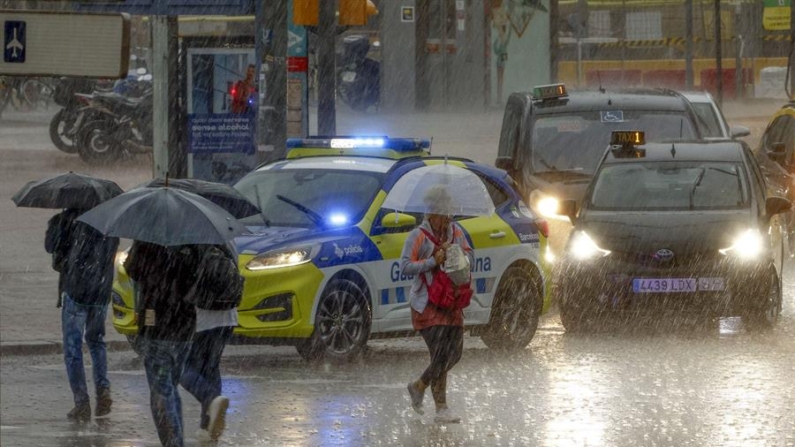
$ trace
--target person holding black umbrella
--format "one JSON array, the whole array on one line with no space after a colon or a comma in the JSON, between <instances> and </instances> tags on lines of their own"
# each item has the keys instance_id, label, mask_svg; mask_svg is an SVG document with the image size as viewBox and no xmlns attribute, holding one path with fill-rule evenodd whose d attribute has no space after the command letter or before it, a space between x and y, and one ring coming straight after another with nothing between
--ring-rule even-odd
<instances>
[{"instance_id":1,"label":"person holding black umbrella","mask_svg":"<svg viewBox=\"0 0 795 447\"><path fill-rule=\"evenodd\" d=\"M178 389L186 359L189 353L196 325L196 303L191 292L197 280L203 246L226 244L247 230L231 214L212 202L195 194L166 186L157 188L138 188L123 194L80 216L78 220L93 226L105 235L133 239L134 241L124 265L126 271L137 287L136 303L138 335L144 354L144 365L150 392L150 407L161 444L168 447L180 447L184 446L181 401Z\"/></svg>"},{"instance_id":2,"label":"person holding black umbrella","mask_svg":"<svg viewBox=\"0 0 795 447\"><path fill-rule=\"evenodd\" d=\"M96 390L96 401L95 416L100 417L110 414L112 402L107 371L105 336L105 320L110 299L113 276L113 263L120 239L113 237L106 237L92 227L76 220L83 212L121 193L121 189L113 182L69 172L52 178L26 184L12 199L18 206L48 208L67 208L50 219L45 239L45 250L53 255L53 268L59 272L58 307L62 307L62 324L64 359L75 406L66 416L71 420L86 422L91 419L91 406L87 387L82 354L82 339L84 334L92 360L93 377Z\"/></svg>"}]
</instances>

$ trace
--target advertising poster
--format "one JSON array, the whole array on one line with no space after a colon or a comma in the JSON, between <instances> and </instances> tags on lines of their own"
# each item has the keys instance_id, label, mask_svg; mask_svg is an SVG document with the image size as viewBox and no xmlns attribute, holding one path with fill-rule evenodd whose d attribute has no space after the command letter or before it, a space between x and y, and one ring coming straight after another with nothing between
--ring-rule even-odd
<instances>
[{"instance_id":1,"label":"advertising poster","mask_svg":"<svg viewBox=\"0 0 795 447\"><path fill-rule=\"evenodd\" d=\"M256 123L258 98L255 53L253 48L193 48L188 50L188 106L187 133L189 158L189 176L199 179L232 184L254 169L257 163L256 146Z\"/></svg>"}]
</instances>

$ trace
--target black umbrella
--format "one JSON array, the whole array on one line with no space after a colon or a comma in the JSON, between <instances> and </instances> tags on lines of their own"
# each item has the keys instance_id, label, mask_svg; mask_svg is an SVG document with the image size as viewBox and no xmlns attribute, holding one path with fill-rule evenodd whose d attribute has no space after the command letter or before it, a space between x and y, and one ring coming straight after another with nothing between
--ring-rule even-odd
<instances>
[{"instance_id":1,"label":"black umbrella","mask_svg":"<svg viewBox=\"0 0 795 447\"><path fill-rule=\"evenodd\" d=\"M166 180L158 178L146 182L133 188L138 189L144 187L161 187L166 186L183 190L194 193L207 199L224 209L234 216L239 219L255 215L260 214L261 210L238 191L231 186L226 184L212 182L195 179L170 179Z\"/></svg>"},{"instance_id":2,"label":"black umbrella","mask_svg":"<svg viewBox=\"0 0 795 447\"><path fill-rule=\"evenodd\" d=\"M29 182L11 198L17 206L24 207L47 208L67 208L90 209L106 201L123 193L122 189L112 181L93 177L86 175L70 172L42 180Z\"/></svg>"},{"instance_id":3,"label":"black umbrella","mask_svg":"<svg viewBox=\"0 0 795 447\"><path fill-rule=\"evenodd\" d=\"M198 195L179 189L164 187L162 188L140 188L122 194L102 204L82 215L77 219L94 227L107 236L126 238L167 246L195 244L223 244L246 231L245 227L224 209Z\"/></svg>"}]
</instances>

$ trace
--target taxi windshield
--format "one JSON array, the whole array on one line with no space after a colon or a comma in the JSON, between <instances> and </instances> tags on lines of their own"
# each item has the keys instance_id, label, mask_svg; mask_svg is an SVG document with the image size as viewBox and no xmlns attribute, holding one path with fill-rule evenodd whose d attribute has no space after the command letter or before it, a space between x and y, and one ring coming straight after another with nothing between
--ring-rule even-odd
<instances>
[{"instance_id":1,"label":"taxi windshield","mask_svg":"<svg viewBox=\"0 0 795 447\"><path fill-rule=\"evenodd\" d=\"M718 210L748 208L750 204L746 177L741 164L725 162L669 162L640 162L604 166L599 173L593 188L589 208L597 210L620 211L663 210L677 211L692 210Z\"/></svg>"},{"instance_id":2,"label":"taxi windshield","mask_svg":"<svg viewBox=\"0 0 795 447\"><path fill-rule=\"evenodd\" d=\"M636 130L645 132L647 142L689 139L696 137L690 119L682 112L638 111L607 110L591 112L585 111L566 114L537 115L532 126L532 156L533 172L537 174L565 172L593 175L599 161L609 144L612 132L616 130Z\"/></svg>"},{"instance_id":3,"label":"taxi windshield","mask_svg":"<svg viewBox=\"0 0 795 447\"><path fill-rule=\"evenodd\" d=\"M274 226L315 227L329 227L353 225L361 219L381 187L384 174L374 172L322 169L280 169L255 172L243 178L234 187L263 210L269 224Z\"/></svg>"}]
</instances>

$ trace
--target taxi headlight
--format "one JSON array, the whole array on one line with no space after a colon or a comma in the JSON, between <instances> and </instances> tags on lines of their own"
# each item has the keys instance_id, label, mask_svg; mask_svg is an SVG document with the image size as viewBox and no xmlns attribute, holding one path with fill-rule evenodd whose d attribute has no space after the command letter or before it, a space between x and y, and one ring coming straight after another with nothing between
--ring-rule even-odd
<instances>
[{"instance_id":1,"label":"taxi headlight","mask_svg":"<svg viewBox=\"0 0 795 447\"><path fill-rule=\"evenodd\" d=\"M296 266L307 263L311 261L316 250L314 246L305 246L301 247L293 247L285 249L276 250L264 253L257 256L248 262L246 266L247 270L256 271L277 268Z\"/></svg>"},{"instance_id":2,"label":"taxi headlight","mask_svg":"<svg viewBox=\"0 0 795 447\"><path fill-rule=\"evenodd\" d=\"M582 231L578 231L572 235L572 237L569 248L569 252L574 259L579 260L587 260L599 257L603 257L608 255L612 252L600 248L591 238L588 234Z\"/></svg>"},{"instance_id":3,"label":"taxi headlight","mask_svg":"<svg viewBox=\"0 0 795 447\"><path fill-rule=\"evenodd\" d=\"M559 218L563 217L558 214L560 203L558 199L552 196L537 190L533 190L530 194L530 203L538 214L546 218Z\"/></svg>"},{"instance_id":4,"label":"taxi headlight","mask_svg":"<svg viewBox=\"0 0 795 447\"><path fill-rule=\"evenodd\" d=\"M748 229L735 238L733 243L730 247L718 250L722 255L733 255L743 259L755 259L761 254L764 248L764 239L758 230L752 229Z\"/></svg>"}]
</instances>

